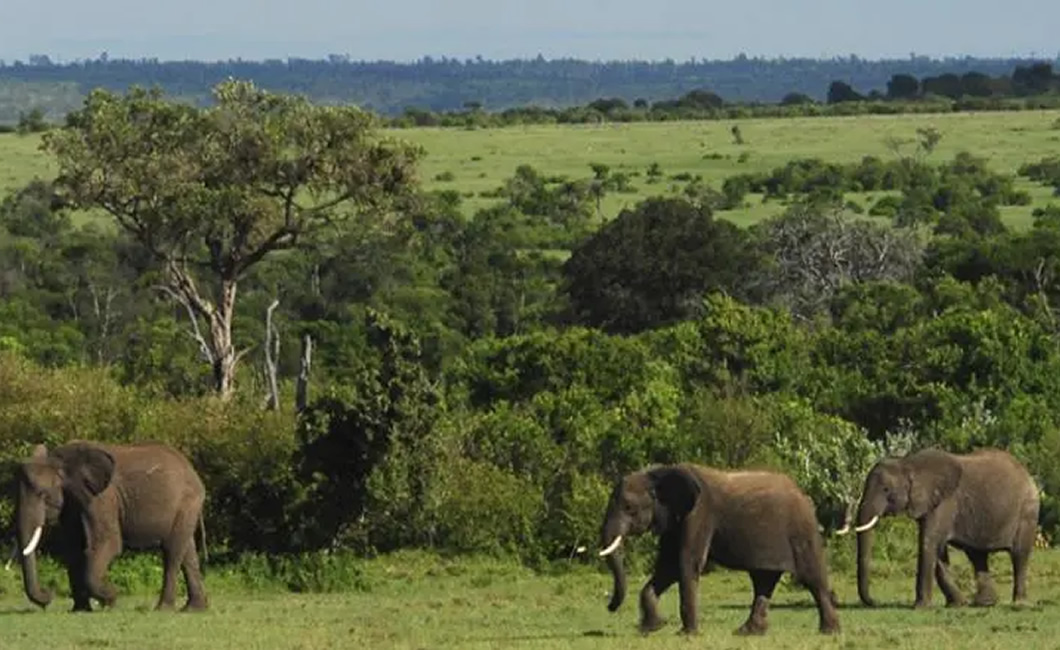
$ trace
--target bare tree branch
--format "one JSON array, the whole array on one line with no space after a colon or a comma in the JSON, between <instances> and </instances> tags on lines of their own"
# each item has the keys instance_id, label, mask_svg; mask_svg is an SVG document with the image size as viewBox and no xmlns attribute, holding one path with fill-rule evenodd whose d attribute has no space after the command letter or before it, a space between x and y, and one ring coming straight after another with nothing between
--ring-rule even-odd
<instances>
[{"instance_id":1,"label":"bare tree branch","mask_svg":"<svg viewBox=\"0 0 1060 650\"><path fill-rule=\"evenodd\" d=\"M192 331L188 334L200 345L200 350L205 361L210 364L214 364L215 360L213 352L206 339L202 336L197 317L191 303L181 294L166 285L157 285L155 289L167 294L170 298L179 303L185 308L192 326Z\"/></svg>"},{"instance_id":2,"label":"bare tree branch","mask_svg":"<svg viewBox=\"0 0 1060 650\"><path fill-rule=\"evenodd\" d=\"M266 409L275 411L279 405L279 399L277 377L277 361L279 354L280 340L275 330L273 320L273 312L279 305L279 299L274 299L266 310L266 327L264 347L265 351L265 368L268 387L268 394L266 400Z\"/></svg>"}]
</instances>

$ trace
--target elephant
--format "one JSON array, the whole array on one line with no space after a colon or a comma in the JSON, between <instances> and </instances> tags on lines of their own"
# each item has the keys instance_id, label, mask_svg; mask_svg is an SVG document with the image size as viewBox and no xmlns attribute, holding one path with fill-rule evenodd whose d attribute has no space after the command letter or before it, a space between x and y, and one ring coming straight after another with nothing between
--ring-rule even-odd
<instances>
[{"instance_id":1,"label":"elephant","mask_svg":"<svg viewBox=\"0 0 1060 650\"><path fill-rule=\"evenodd\" d=\"M973 603L982 606L995 605L997 598L988 566L989 552L1004 550L1010 554L1014 574L1013 602L1019 603L1027 598L1027 569L1036 536L1039 508L1039 490L1028 471L1006 451L985 448L962 456L931 448L899 457L885 458L876 463L867 475L856 516L858 593L863 605L875 605L869 590L869 567L873 538L873 528L882 517L904 513L918 522L918 560L914 607L929 607L932 595L932 572L949 606L964 605L964 599L949 575L948 545L966 553L975 570L977 589Z\"/></svg>"},{"instance_id":2,"label":"elephant","mask_svg":"<svg viewBox=\"0 0 1060 650\"><path fill-rule=\"evenodd\" d=\"M38 583L35 556L45 525L58 525L60 551L66 567L75 611L90 611L93 597L105 607L114 605L118 592L105 576L110 563L125 548L161 547L164 565L163 586L156 609L169 609L175 607L177 571L182 571L189 595L184 610L206 610L207 603L194 536L200 529L205 553L205 530L201 522L205 493L204 484L186 457L172 447L158 443L113 445L77 440L50 450L41 444L19 465L16 532L21 558L25 593L32 602L44 609L54 597Z\"/></svg>"},{"instance_id":3,"label":"elephant","mask_svg":"<svg viewBox=\"0 0 1060 650\"><path fill-rule=\"evenodd\" d=\"M657 611L659 597L676 581L679 585L682 633L697 633L697 592L699 577L710 564L749 572L754 595L748 620L735 632L739 634L762 634L766 633L768 603L783 572L789 572L811 592L819 613L819 630L827 634L840 630L834 595L831 590L813 503L787 475L768 471L728 471L685 463L652 468L627 474L616 484L611 494L601 530L601 551L613 575L613 594L607 608L614 613L625 599L626 579L619 550L624 538L651 530L660 538L653 574L640 593L641 631L647 633L660 629L664 624Z\"/></svg>"}]
</instances>

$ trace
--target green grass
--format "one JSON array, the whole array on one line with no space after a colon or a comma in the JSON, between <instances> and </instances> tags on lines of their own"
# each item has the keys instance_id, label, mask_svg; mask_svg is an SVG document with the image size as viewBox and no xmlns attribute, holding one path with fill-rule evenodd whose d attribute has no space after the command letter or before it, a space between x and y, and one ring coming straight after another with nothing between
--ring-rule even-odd
<instances>
[{"instance_id":1,"label":"green grass","mask_svg":"<svg viewBox=\"0 0 1060 650\"><path fill-rule=\"evenodd\" d=\"M603 204L603 214L608 217L650 195L666 193L685 185L668 180L677 173L690 173L718 186L725 177L743 171L765 171L798 157L814 157L846 163L870 154L888 158L895 156L886 143L888 138L913 140L919 127L935 127L943 136L930 160L941 163L963 150L987 157L995 170L1014 173L1021 164L1060 152L1059 111L1024 111L945 114L744 120L739 123L746 145L734 144L730 130L737 121L709 121L584 125L539 125L475 130L428 128L394 130L387 133L422 145L427 153L419 171L425 187L454 189L464 194L469 211L493 202L479 195L500 185L523 162L547 174L587 179L591 174L590 163L605 163L614 171L640 174L631 180L638 191L633 194L609 193ZM48 176L54 170L48 158L37 150L39 136L0 135L0 195L36 176ZM782 210L781 205L753 200L749 208L723 214L735 223L748 224ZM1004 208L1007 221L1017 226L1029 224L1032 206ZM1022 181L1019 185L1031 191L1038 206L1047 202L1052 190ZM644 172L652 162L658 163L664 175L661 183L647 185ZM436 180L451 174L452 180Z\"/></svg>"},{"instance_id":2,"label":"green grass","mask_svg":"<svg viewBox=\"0 0 1060 650\"><path fill-rule=\"evenodd\" d=\"M604 609L611 580L595 564L545 576L506 562L475 559L448 560L421 553L399 553L363 562L363 581L353 591L325 594L294 594L266 588L253 591L218 569L206 576L212 607L202 615L151 611L156 595L152 589L122 596L114 610L75 615L68 613L69 600L58 600L45 612L38 611L17 591L17 569L2 579L0 646L23 649L106 648L306 648L653 648L676 647L773 648L1056 648L1060 631L1060 550L1036 552L1031 564L1031 604L1016 609L1007 603L1011 583L1008 558L995 555L993 567L1003 603L991 608L945 608L936 589L934 608L913 611L913 560L880 565L872 586L881 606L870 610L858 605L853 576L846 570L834 574L832 582L840 601L841 635L825 638L817 633L817 614L807 593L783 580L774 597L766 637L751 639L734 637L731 632L744 621L751 598L749 579L742 573L720 570L704 576L700 584L700 638L693 641L678 638L677 590L666 592L661 605L669 626L644 639L634 630L638 615L635 595L644 577L639 571L631 576L631 595L614 615ZM955 573L966 594L971 590L971 572L964 556L954 554Z\"/></svg>"}]
</instances>

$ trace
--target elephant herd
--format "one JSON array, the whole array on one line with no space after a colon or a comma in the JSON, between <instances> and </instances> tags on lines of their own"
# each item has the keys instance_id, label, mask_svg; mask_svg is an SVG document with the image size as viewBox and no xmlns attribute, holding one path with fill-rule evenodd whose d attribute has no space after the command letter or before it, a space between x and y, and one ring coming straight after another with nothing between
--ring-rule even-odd
<instances>
[{"instance_id":1,"label":"elephant herd","mask_svg":"<svg viewBox=\"0 0 1060 650\"><path fill-rule=\"evenodd\" d=\"M622 478L611 493L601 531L601 546L615 583L608 609L617 611L626 596L626 578L620 551L623 539L651 530L660 538L653 574L639 593L641 631L650 632L663 626L657 599L676 582L679 587L682 632L697 631L697 582L709 563L748 572L755 593L749 617L737 631L743 634L765 633L769 601L782 574L787 572L810 591L819 613L819 630L824 633L838 632L837 601L830 587L822 539L811 500L787 475L768 471L727 471L685 463L637 471ZM207 608L195 537L203 532L202 515L205 493L203 483L187 458L169 446L153 443L110 445L77 441L49 450L41 444L19 465L16 533L26 595L41 608L53 598L38 582L35 554L46 525L58 526L58 547L66 567L75 611L90 611L92 599L111 606L117 592L105 577L109 564L125 548L161 547L164 562L163 585L157 608L174 608L179 569L187 586L187 611ZM988 568L988 553L1007 550L1013 564L1013 601L1027 599L1027 569L1037 530L1040 492L1026 469L1004 450L980 450L963 456L930 449L878 462L867 475L852 529L858 534L858 594L865 605L874 605L869 590L869 565L874 527L881 517L904 514L918 522L918 553L915 607L931 604L933 576L950 606L965 603L949 574L949 547L964 551L974 568L977 587L974 604L992 605L998 600ZM837 535L850 532L850 521Z\"/></svg>"},{"instance_id":2,"label":"elephant herd","mask_svg":"<svg viewBox=\"0 0 1060 650\"><path fill-rule=\"evenodd\" d=\"M653 574L640 592L641 630L648 633L664 625L656 609L660 595L676 582L679 587L682 632L693 633L697 630L697 581L709 563L749 573L755 594L749 617L736 633L759 634L766 632L768 604L778 580L786 571L808 589L817 607L821 633L839 631L835 594L830 588L821 535L812 502L788 476L770 471L728 471L688 464L651 468L624 476L612 492L601 531L601 552L613 573L614 589L608 608L615 612L626 597L626 577L618 551L624 538L651 530L660 538ZM1006 451L985 449L962 456L931 448L900 458L884 458L867 475L853 530L858 534L858 595L865 605L872 606L868 574L874 527L883 516L905 514L918 523L918 553L915 608L930 605L933 576L951 607L965 603L949 574L949 546L964 551L974 568L977 588L973 603L990 606L998 600L988 568L988 554L1006 550L1012 559L1014 603L1027 598L1027 570L1037 531L1040 492L1027 470ZM850 532L850 522L837 534Z\"/></svg>"}]
</instances>

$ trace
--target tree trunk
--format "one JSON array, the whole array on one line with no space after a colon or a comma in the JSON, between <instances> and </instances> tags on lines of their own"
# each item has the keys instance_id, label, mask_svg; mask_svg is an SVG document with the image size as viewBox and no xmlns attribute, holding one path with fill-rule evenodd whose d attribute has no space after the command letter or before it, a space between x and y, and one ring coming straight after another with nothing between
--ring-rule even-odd
<instances>
[{"instance_id":1,"label":"tree trunk","mask_svg":"<svg viewBox=\"0 0 1060 650\"><path fill-rule=\"evenodd\" d=\"M266 379L269 393L266 402L266 410L276 410L279 406L277 371L277 362L279 355L279 338L275 331L272 316L279 303L278 299L274 299L267 309L266 314L265 353L265 363Z\"/></svg>"},{"instance_id":2,"label":"tree trunk","mask_svg":"<svg viewBox=\"0 0 1060 650\"><path fill-rule=\"evenodd\" d=\"M234 375L239 358L232 341L232 324L236 295L237 284L235 280L222 280L219 301L210 316L210 346L212 354L212 364L215 392L225 402L231 398L234 388Z\"/></svg>"},{"instance_id":3,"label":"tree trunk","mask_svg":"<svg viewBox=\"0 0 1060 650\"><path fill-rule=\"evenodd\" d=\"M296 384L296 393L295 398L296 408L296 412L300 413L304 411L307 405L308 399L308 386L310 374L313 342L312 338L309 334L305 334L303 338L300 368Z\"/></svg>"}]
</instances>

